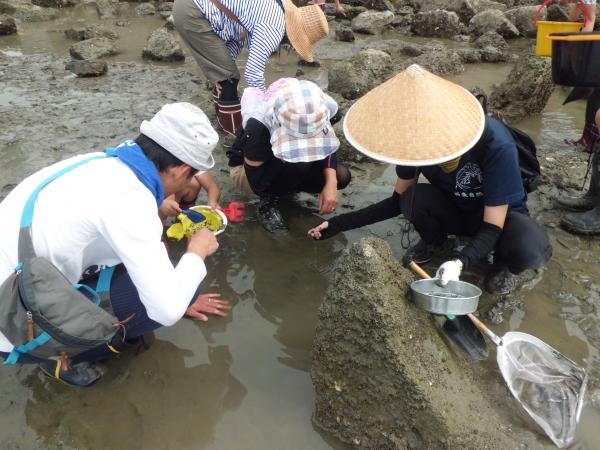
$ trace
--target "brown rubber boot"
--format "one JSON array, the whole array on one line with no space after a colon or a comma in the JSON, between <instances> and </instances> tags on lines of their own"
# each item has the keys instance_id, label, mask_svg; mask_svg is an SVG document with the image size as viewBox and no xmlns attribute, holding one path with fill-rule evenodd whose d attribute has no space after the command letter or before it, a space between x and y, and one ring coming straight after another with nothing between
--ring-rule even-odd
<instances>
[{"instance_id":1,"label":"brown rubber boot","mask_svg":"<svg viewBox=\"0 0 600 450\"><path fill-rule=\"evenodd\" d=\"M598 194L598 180L599 176L597 168L598 164L598 150L597 148L592 157L591 167L592 165L591 174L591 178L588 190L583 196L569 196L557 197L555 200L558 206L574 211L585 211L593 209L597 203L599 195Z\"/></svg>"},{"instance_id":2,"label":"brown rubber boot","mask_svg":"<svg viewBox=\"0 0 600 450\"><path fill-rule=\"evenodd\" d=\"M227 101L219 100L218 105L217 118L219 126L227 133L234 137L238 136L242 129L242 123L241 106L239 100L235 101Z\"/></svg>"},{"instance_id":3,"label":"brown rubber boot","mask_svg":"<svg viewBox=\"0 0 600 450\"><path fill-rule=\"evenodd\" d=\"M219 99L219 95L217 91L216 86L212 91L212 100L214 108L215 113L215 117L219 118L218 117L218 112L219 110L218 105Z\"/></svg>"}]
</instances>

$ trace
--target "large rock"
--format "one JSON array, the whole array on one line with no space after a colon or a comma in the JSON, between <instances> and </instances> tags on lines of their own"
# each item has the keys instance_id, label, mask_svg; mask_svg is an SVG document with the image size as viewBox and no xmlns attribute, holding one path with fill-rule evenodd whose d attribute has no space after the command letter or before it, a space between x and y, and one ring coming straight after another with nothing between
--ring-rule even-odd
<instances>
[{"instance_id":1,"label":"large rock","mask_svg":"<svg viewBox=\"0 0 600 450\"><path fill-rule=\"evenodd\" d=\"M511 397L507 389L491 389L489 378L502 382L496 372L489 373L462 354L458 357L446 343L431 315L408 303L406 294L414 277L395 260L388 244L379 238L363 238L345 251L337 262L326 296L320 309L313 350L312 378L316 394L314 420L317 425L359 449L517 449L524 438L532 440L534 434L512 423L515 412L505 401L494 398L494 394Z\"/></svg>"},{"instance_id":2,"label":"large rock","mask_svg":"<svg viewBox=\"0 0 600 450\"><path fill-rule=\"evenodd\" d=\"M390 77L392 70L392 59L389 54L382 51L372 49L368 49L359 52L358 54L346 61L336 63L329 69L329 89L340 94L346 99L357 99Z\"/></svg>"},{"instance_id":3,"label":"large rock","mask_svg":"<svg viewBox=\"0 0 600 450\"><path fill-rule=\"evenodd\" d=\"M142 57L146 59L169 62L180 61L185 61L185 56L179 43L171 33L165 28L163 27L153 31L150 35L142 52Z\"/></svg>"},{"instance_id":4,"label":"large rock","mask_svg":"<svg viewBox=\"0 0 600 450\"><path fill-rule=\"evenodd\" d=\"M542 58L534 56L526 56L518 59L505 81L493 89L489 97L489 109L494 110L502 110L509 121L518 121L528 116L541 113L548 101L555 87L553 83L550 58Z\"/></svg>"}]
</instances>

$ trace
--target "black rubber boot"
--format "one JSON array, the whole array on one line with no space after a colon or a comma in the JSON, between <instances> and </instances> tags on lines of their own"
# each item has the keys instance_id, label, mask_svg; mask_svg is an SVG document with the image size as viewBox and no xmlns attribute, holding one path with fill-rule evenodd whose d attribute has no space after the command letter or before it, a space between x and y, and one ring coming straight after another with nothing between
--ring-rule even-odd
<instances>
[{"instance_id":1,"label":"black rubber boot","mask_svg":"<svg viewBox=\"0 0 600 450\"><path fill-rule=\"evenodd\" d=\"M592 210L580 213L574 213L565 215L561 220L560 225L566 230L575 234L588 235L600 235L600 201L596 200L596 205Z\"/></svg>"},{"instance_id":2,"label":"black rubber boot","mask_svg":"<svg viewBox=\"0 0 600 450\"><path fill-rule=\"evenodd\" d=\"M598 166L598 152L595 150L592 160L591 178L588 190L583 196L565 196L556 198L556 202L558 206L574 211L586 211L590 210L596 206L598 199Z\"/></svg>"},{"instance_id":3,"label":"black rubber boot","mask_svg":"<svg viewBox=\"0 0 600 450\"><path fill-rule=\"evenodd\" d=\"M599 170L600 172L600 159L596 148L592 162L592 177L590 183L590 191L594 187L596 195L594 199L593 208L587 212L567 214L562 218L560 223L563 228L568 231L576 234L587 235L600 235L600 196L596 194L600 191L600 186L598 186L600 179Z\"/></svg>"},{"instance_id":4,"label":"black rubber boot","mask_svg":"<svg viewBox=\"0 0 600 450\"><path fill-rule=\"evenodd\" d=\"M278 198L275 196L261 196L258 208L258 220L265 229L267 231L271 233L277 233L286 232L288 228L283 219L277 207Z\"/></svg>"}]
</instances>

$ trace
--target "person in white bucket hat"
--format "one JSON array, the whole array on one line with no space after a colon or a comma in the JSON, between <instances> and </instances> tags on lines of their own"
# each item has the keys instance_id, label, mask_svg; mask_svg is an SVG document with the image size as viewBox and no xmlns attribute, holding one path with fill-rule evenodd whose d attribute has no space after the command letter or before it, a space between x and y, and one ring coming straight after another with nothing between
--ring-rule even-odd
<instances>
[{"instance_id":1,"label":"person in white bucket hat","mask_svg":"<svg viewBox=\"0 0 600 450\"><path fill-rule=\"evenodd\" d=\"M449 235L469 237L469 242L438 268L436 275L442 284L458 279L462 271L487 258L493 251L493 264L489 268L485 281L486 290L497 294L510 292L527 280L537 276L553 252L546 232L528 213L527 196L522 183L516 145L507 128L495 118L486 116L477 98L461 86L434 75L417 65L412 65L405 70L368 93L353 104L344 119L344 132L349 142L360 151L372 158L396 165L397 180L392 196L366 208L334 217L309 230L308 234L315 239L326 239L340 232L391 218L402 214L414 227L422 240L406 251L405 262L427 263L434 255L447 249ZM418 182L419 175L423 175L429 183Z\"/></svg>"},{"instance_id":2,"label":"person in white bucket hat","mask_svg":"<svg viewBox=\"0 0 600 450\"><path fill-rule=\"evenodd\" d=\"M30 196L53 175L59 175L39 191L35 204L31 232L35 254L51 261L70 283L96 289L99 277L107 273L103 268L116 268L110 279L110 301L103 306L110 307L118 321L119 331L109 343L104 343L72 358L68 355L58 360L44 360L29 354L26 347L8 340L5 329L0 329L0 357L26 364L38 364L44 373L69 385L85 387L97 382L104 373L95 362L115 355L129 347L134 348L143 335L159 327L173 325L185 315L205 320L205 314L225 315L229 305L212 293L198 295L196 291L207 273L205 260L217 250L219 245L213 233L206 229L200 230L189 239L185 253L175 266L171 261L162 239L163 225L157 212L165 197L182 189L196 172L214 167L212 152L218 141L218 135L201 109L189 103L174 103L163 106L150 120L142 122L139 136L106 151L79 155L44 168L29 176L15 187L0 204L0 213L4 219L0 223L0 278L3 282L13 273L19 261L18 242L21 216Z\"/></svg>"},{"instance_id":3,"label":"person in white bucket hat","mask_svg":"<svg viewBox=\"0 0 600 450\"><path fill-rule=\"evenodd\" d=\"M235 61L244 48L248 48L248 58L245 67L244 75L247 86L266 90L265 67L271 55L279 49L281 44L289 43L304 61L314 62L313 45L327 35L329 30L327 19L321 8L317 4L298 7L290 0L176 0L173 7L173 18L175 27L182 38L188 45L194 58L209 82L214 84L213 97L218 124L230 139L240 133L242 121L238 86L241 76Z\"/></svg>"},{"instance_id":4,"label":"person in white bucket hat","mask_svg":"<svg viewBox=\"0 0 600 450\"><path fill-rule=\"evenodd\" d=\"M291 78L282 78L271 84L264 95L250 88L245 90L242 100L244 131L228 153L232 177L237 187L260 196L258 211L259 220L266 230L272 232L285 231L287 227L276 205L279 198L290 193L303 192L318 194L318 208L320 213L329 214L334 211L339 202L338 190L343 189L349 184L351 176L348 167L337 161L336 153L340 144L332 125L341 117L336 101L326 94L313 82Z\"/></svg>"}]
</instances>

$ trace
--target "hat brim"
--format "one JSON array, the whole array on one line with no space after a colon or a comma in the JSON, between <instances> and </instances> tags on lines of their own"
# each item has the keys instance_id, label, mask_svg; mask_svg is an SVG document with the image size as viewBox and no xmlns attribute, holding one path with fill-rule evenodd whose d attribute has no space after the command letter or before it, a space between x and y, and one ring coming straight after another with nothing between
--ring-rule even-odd
<instances>
[{"instance_id":1,"label":"hat brim","mask_svg":"<svg viewBox=\"0 0 600 450\"><path fill-rule=\"evenodd\" d=\"M287 133L282 126L271 133L271 142L273 154L278 158L284 161L293 163L304 162L312 162L321 160L334 153L338 150L340 143L332 127L328 126L325 133L324 129L310 137L296 137Z\"/></svg>"},{"instance_id":2,"label":"hat brim","mask_svg":"<svg viewBox=\"0 0 600 450\"><path fill-rule=\"evenodd\" d=\"M346 139L357 150L373 159L392 164L411 166L423 166L440 164L460 156L475 146L483 133L485 125L485 114L479 101L467 90L456 84L434 75L415 65L372 90L355 102L344 117L343 128Z\"/></svg>"},{"instance_id":3,"label":"hat brim","mask_svg":"<svg viewBox=\"0 0 600 450\"><path fill-rule=\"evenodd\" d=\"M308 62L314 62L313 48L312 50L313 45L308 36L302 20L302 15L299 8L290 0L286 0L285 15L285 20L286 34L292 46L302 59Z\"/></svg>"}]
</instances>

